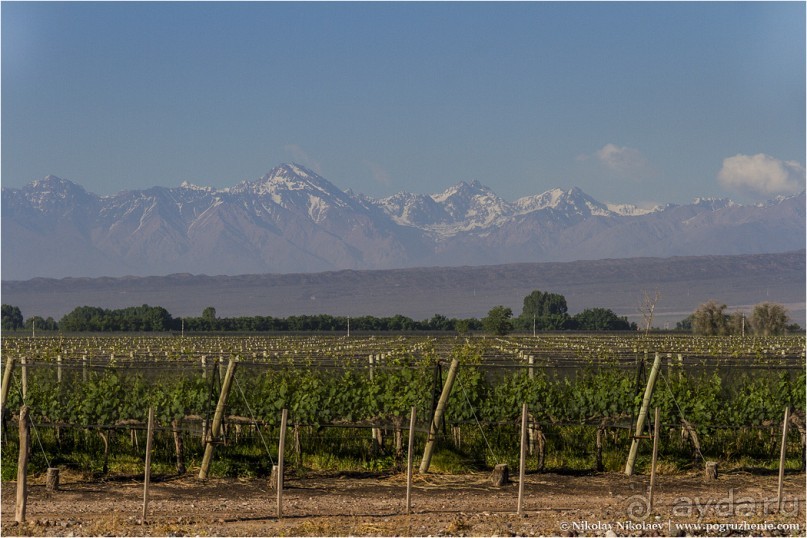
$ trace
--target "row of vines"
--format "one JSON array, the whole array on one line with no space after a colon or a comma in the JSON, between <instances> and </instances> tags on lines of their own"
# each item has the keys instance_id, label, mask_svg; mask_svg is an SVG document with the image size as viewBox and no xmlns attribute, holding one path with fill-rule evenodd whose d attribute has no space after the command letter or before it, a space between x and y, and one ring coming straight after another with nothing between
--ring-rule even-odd
<instances>
[{"instance_id":1,"label":"row of vines","mask_svg":"<svg viewBox=\"0 0 807 538\"><path fill-rule=\"evenodd\" d=\"M775 460L776 436L783 409L788 406L803 423L805 407L804 337L739 339L676 339L663 348L650 348L665 342L622 337L477 339L431 338L258 338L3 338L4 368L14 368L3 412L3 441L8 455L14 442L13 414L24 403L30 407L33 422L39 429L42 467L56 463L88 467L124 455L135 456L143 450L136 438L152 405L162 432L165 464L173 463L180 445L191 468L204 445L207 428L220 392L223 371L230 359L237 360L234 384L227 402L227 423L217 456L224 473L263 473L277 455L272 440L277 438L281 409L288 409L295 436L292 446L299 469L351 466L381 470L400 465L402 431L414 405L420 431L425 431L442 387L447 363L456 358L461 365L439 434L445 458L462 469L483 468L517 458L517 430L522 401L528 404L531 415L531 444L538 468L617 470L624 461L649 364L656 351L664 355L663 365L651 405L660 408L661 422L667 432L661 453L681 468L697 464L698 458L718 459L752 467L764 466ZM803 439L796 428L791 436L795 464L801 466ZM3 476L9 476L14 458L3 458Z\"/></svg>"}]
</instances>

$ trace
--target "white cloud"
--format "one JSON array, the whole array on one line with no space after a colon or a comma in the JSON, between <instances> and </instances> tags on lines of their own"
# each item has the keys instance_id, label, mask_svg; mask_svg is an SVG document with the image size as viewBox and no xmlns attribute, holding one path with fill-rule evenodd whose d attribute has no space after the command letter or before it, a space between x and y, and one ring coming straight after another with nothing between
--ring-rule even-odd
<instances>
[{"instance_id":1,"label":"white cloud","mask_svg":"<svg viewBox=\"0 0 807 538\"><path fill-rule=\"evenodd\" d=\"M366 160L361 161L370 171L374 180L379 183L388 186L392 183L392 179L389 173L382 167L376 163Z\"/></svg>"},{"instance_id":2,"label":"white cloud","mask_svg":"<svg viewBox=\"0 0 807 538\"><path fill-rule=\"evenodd\" d=\"M292 158L297 162L309 168L318 174L322 175L322 169L318 161L311 158L299 145L293 144L288 144L284 146L284 150L291 154Z\"/></svg>"},{"instance_id":3,"label":"white cloud","mask_svg":"<svg viewBox=\"0 0 807 538\"><path fill-rule=\"evenodd\" d=\"M653 168L640 151L634 148L619 146L612 143L608 143L598 150L592 155L581 155L577 157L578 162L593 159L608 171L621 178L634 179L641 179L649 175L653 175Z\"/></svg>"},{"instance_id":4,"label":"white cloud","mask_svg":"<svg viewBox=\"0 0 807 538\"><path fill-rule=\"evenodd\" d=\"M607 168L617 173L632 175L642 172L648 167L647 161L639 151L633 148L616 146L615 144L608 143L595 153L599 161Z\"/></svg>"},{"instance_id":5,"label":"white cloud","mask_svg":"<svg viewBox=\"0 0 807 538\"><path fill-rule=\"evenodd\" d=\"M782 161L765 154L760 153L755 155L747 155L739 154L724 159L722 167L717 176L718 182L727 188L739 191L748 191L761 194L793 194L799 192L805 188L805 168L799 163L795 161Z\"/></svg>"}]
</instances>

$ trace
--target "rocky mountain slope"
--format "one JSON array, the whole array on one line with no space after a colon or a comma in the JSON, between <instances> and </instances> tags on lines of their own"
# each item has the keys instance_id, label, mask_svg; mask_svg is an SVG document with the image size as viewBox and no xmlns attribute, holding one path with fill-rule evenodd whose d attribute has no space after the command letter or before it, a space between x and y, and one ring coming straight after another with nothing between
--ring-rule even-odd
<instances>
[{"instance_id":1,"label":"rocky mountain slope","mask_svg":"<svg viewBox=\"0 0 807 538\"><path fill-rule=\"evenodd\" d=\"M598 202L577 188L552 190L509 203L480 182L462 182L441 193L428 195L403 192L380 200L343 191L311 170L295 164L283 164L257 180L221 190L184 183L176 188L157 187L100 197L72 182L49 175L20 189L2 189L2 279L19 280L36 277L158 275L175 273L222 274L310 272L345 269L376 269L560 261L648 256L685 256L715 254L748 254L797 250L805 245L805 193L759 205L744 206L725 200L695 200L692 204L659 206L650 210Z\"/></svg>"}]
</instances>

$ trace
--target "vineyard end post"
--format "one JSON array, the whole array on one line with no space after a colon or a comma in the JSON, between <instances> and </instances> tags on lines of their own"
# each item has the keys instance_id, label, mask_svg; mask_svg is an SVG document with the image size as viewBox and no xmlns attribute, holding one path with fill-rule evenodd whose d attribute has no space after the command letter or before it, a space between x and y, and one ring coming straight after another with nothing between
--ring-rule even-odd
<instances>
[{"instance_id":1,"label":"vineyard end post","mask_svg":"<svg viewBox=\"0 0 807 538\"><path fill-rule=\"evenodd\" d=\"M19 450L17 472L17 485L15 511L15 522L20 523L25 522L27 499L27 468L28 462L30 441L29 408L26 404L20 408L19 417Z\"/></svg>"},{"instance_id":2,"label":"vineyard end post","mask_svg":"<svg viewBox=\"0 0 807 538\"><path fill-rule=\"evenodd\" d=\"M213 454L215 440L219 435L223 419L224 411L229 394L237 363L235 358L231 358L229 362L222 386L221 393L216 408L208 439L206 445L199 475L199 479L203 480L207 478Z\"/></svg>"},{"instance_id":3,"label":"vineyard end post","mask_svg":"<svg viewBox=\"0 0 807 538\"><path fill-rule=\"evenodd\" d=\"M517 508L517 513L519 516L523 515L523 498L525 474L526 460L527 423L528 413L528 407L526 401L522 405L521 433L520 440L520 456L519 479L518 499Z\"/></svg>"},{"instance_id":4,"label":"vineyard end post","mask_svg":"<svg viewBox=\"0 0 807 538\"><path fill-rule=\"evenodd\" d=\"M5 410L6 406L7 398L15 361L14 357L8 357L3 373L2 384L0 398L0 410Z\"/></svg>"},{"instance_id":5,"label":"vineyard end post","mask_svg":"<svg viewBox=\"0 0 807 538\"><path fill-rule=\"evenodd\" d=\"M407 464L407 482L406 505L406 513L407 515L411 514L411 492L413 477L413 456L414 436L416 416L416 407L412 405L411 410L408 441Z\"/></svg>"},{"instance_id":6,"label":"vineyard end post","mask_svg":"<svg viewBox=\"0 0 807 538\"><path fill-rule=\"evenodd\" d=\"M636 426L635 433L633 437L629 454L625 470L625 474L629 476L633 475L633 469L638 450L639 443L647 416L655 382L661 365L661 355L656 351L654 360L647 383Z\"/></svg>"},{"instance_id":7,"label":"vineyard end post","mask_svg":"<svg viewBox=\"0 0 807 538\"><path fill-rule=\"evenodd\" d=\"M782 432L782 440L781 444L779 468L777 498L777 510L781 511L782 507L784 470L786 461L787 437L790 411L789 406L784 408L784 418Z\"/></svg>"},{"instance_id":8,"label":"vineyard end post","mask_svg":"<svg viewBox=\"0 0 807 538\"><path fill-rule=\"evenodd\" d=\"M439 425L445 411L450 393L452 389L459 365L459 360L455 358L451 363L442 392L433 416L430 427L428 440L425 447L422 461L419 470L421 474L427 473L429 468L436 440Z\"/></svg>"}]
</instances>

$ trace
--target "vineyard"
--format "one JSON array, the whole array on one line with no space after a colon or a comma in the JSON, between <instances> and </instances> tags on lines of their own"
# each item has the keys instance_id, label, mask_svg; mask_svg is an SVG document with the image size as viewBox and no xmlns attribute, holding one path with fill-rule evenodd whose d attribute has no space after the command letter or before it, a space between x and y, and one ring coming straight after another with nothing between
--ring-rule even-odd
<instances>
[{"instance_id":1,"label":"vineyard","mask_svg":"<svg viewBox=\"0 0 807 538\"><path fill-rule=\"evenodd\" d=\"M459 365L442 419L435 427L437 449L429 472L458 475L488 472L497 464L519 467L519 428L523 402L529 407L528 472L570 474L623 471L651 365L658 354L661 366L650 404L660 412L659 462L666 475L701 471L706 461L717 461L722 469L767 473L778 467L783 409L790 408L792 428L787 439L787 469L798 472L804 468L805 337L732 337L576 335L549 335L537 337L411 337L135 336L2 338L4 380L2 481L15 479L18 439L15 426L22 405L29 407L34 439L28 472L35 476L57 467L94 480L141 475L144 467L145 429L150 407L155 410L156 428L151 462L157 476L188 476L198 472L207 445L215 448L209 475L214 478L265 479L277 462L282 409L288 409L287 475L298 479L351 472L388 477L405 470L410 409L416 409L415 464L419 462L452 360ZM234 370L220 432L210 431L228 367ZM650 447L644 445L637 461L637 473L648 472Z\"/></svg>"}]
</instances>

